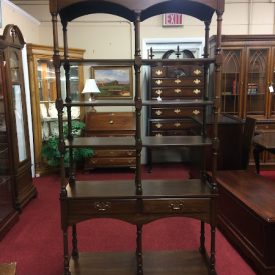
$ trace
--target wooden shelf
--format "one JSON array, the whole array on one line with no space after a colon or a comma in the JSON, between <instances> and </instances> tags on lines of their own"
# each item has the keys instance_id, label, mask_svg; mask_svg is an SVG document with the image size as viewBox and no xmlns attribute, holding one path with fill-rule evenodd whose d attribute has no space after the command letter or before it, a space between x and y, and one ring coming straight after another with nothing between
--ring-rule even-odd
<instances>
[{"instance_id":1,"label":"wooden shelf","mask_svg":"<svg viewBox=\"0 0 275 275\"><path fill-rule=\"evenodd\" d=\"M165 252L145 252L143 255L144 274L153 275L176 275L180 274L197 275L207 275L208 271L205 256L199 254L198 251L167 251ZM109 252L103 253L81 253L78 259L71 258L70 263L70 267L71 275L89 275L93 274L102 275L131 275L136 274L136 260L135 253L115 252Z\"/></svg>"}]
</instances>

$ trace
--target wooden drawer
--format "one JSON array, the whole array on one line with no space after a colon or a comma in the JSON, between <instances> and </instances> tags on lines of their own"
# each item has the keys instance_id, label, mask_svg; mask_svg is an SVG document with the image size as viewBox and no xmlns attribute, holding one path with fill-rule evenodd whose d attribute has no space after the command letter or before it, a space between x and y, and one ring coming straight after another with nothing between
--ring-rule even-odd
<instances>
[{"instance_id":1,"label":"wooden drawer","mask_svg":"<svg viewBox=\"0 0 275 275\"><path fill-rule=\"evenodd\" d=\"M275 131L275 123L273 124L259 124L257 123L255 127L255 131L257 132L270 131Z\"/></svg>"},{"instance_id":2,"label":"wooden drawer","mask_svg":"<svg viewBox=\"0 0 275 275\"><path fill-rule=\"evenodd\" d=\"M156 200L152 200L148 199L143 201L143 209L144 213L208 213L210 208L210 199L170 199Z\"/></svg>"},{"instance_id":3,"label":"wooden drawer","mask_svg":"<svg viewBox=\"0 0 275 275\"><path fill-rule=\"evenodd\" d=\"M183 108L178 107L180 108L152 108L151 113L151 117L154 118L173 118L188 117L192 117L196 116L198 117L202 116L202 108L188 107Z\"/></svg>"},{"instance_id":4,"label":"wooden drawer","mask_svg":"<svg viewBox=\"0 0 275 275\"><path fill-rule=\"evenodd\" d=\"M124 157L118 158L120 157L115 158L107 157L94 157L86 161L86 168L91 167L89 168L96 167L100 167L119 166L127 166L125 167L131 166L131 167L136 165L136 159L132 157Z\"/></svg>"},{"instance_id":5,"label":"wooden drawer","mask_svg":"<svg viewBox=\"0 0 275 275\"><path fill-rule=\"evenodd\" d=\"M134 157L136 155L136 151L134 150L111 150L106 149L102 150L95 150L93 156L94 157L107 157L111 158L116 157Z\"/></svg>"},{"instance_id":6,"label":"wooden drawer","mask_svg":"<svg viewBox=\"0 0 275 275\"><path fill-rule=\"evenodd\" d=\"M96 135L97 133L106 134L119 134L128 131L128 133L133 133L135 130L135 117L134 113L130 112L113 112L109 113L101 112L88 112L85 119L86 125L85 130L86 128L86 134L92 135Z\"/></svg>"},{"instance_id":7,"label":"wooden drawer","mask_svg":"<svg viewBox=\"0 0 275 275\"><path fill-rule=\"evenodd\" d=\"M150 124L152 131L159 130L186 130L198 127L198 124L191 120L180 120L176 119L174 120L152 120L151 119Z\"/></svg>"},{"instance_id":8,"label":"wooden drawer","mask_svg":"<svg viewBox=\"0 0 275 275\"><path fill-rule=\"evenodd\" d=\"M152 67L152 69L151 73L153 78L163 78L167 77L174 78L186 76L203 76L203 71L204 71L203 67L199 66L193 66L184 65L180 66L162 66Z\"/></svg>"},{"instance_id":9,"label":"wooden drawer","mask_svg":"<svg viewBox=\"0 0 275 275\"><path fill-rule=\"evenodd\" d=\"M190 87L182 87L168 88L164 88L161 87L157 88L153 88L152 91L152 98L156 98L159 96L164 99L167 98L173 98L171 99L187 97L197 98L201 98L203 95L203 90L199 87L192 88Z\"/></svg>"},{"instance_id":10,"label":"wooden drawer","mask_svg":"<svg viewBox=\"0 0 275 275\"><path fill-rule=\"evenodd\" d=\"M175 87L185 86L198 87L202 87L204 82L203 78L201 77L187 77L185 78L156 78L152 79L152 87Z\"/></svg>"},{"instance_id":11,"label":"wooden drawer","mask_svg":"<svg viewBox=\"0 0 275 275\"><path fill-rule=\"evenodd\" d=\"M76 200L69 200L68 205L68 212L73 216L77 215L77 216L81 215L98 214L104 214L102 213L111 214L119 214L136 213L138 209L136 200L120 200L98 199L83 199L79 200L75 199Z\"/></svg>"},{"instance_id":12,"label":"wooden drawer","mask_svg":"<svg viewBox=\"0 0 275 275\"><path fill-rule=\"evenodd\" d=\"M150 134L152 136L177 136L194 135L199 135L200 132L196 131L196 129L188 129L184 130L173 130L157 131L151 131Z\"/></svg>"}]
</instances>

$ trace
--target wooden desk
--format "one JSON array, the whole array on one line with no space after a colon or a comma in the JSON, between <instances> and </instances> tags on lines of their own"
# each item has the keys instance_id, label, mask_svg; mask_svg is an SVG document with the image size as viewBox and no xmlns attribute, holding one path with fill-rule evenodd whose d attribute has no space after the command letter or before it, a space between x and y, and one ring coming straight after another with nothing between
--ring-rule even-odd
<instances>
[{"instance_id":1,"label":"wooden desk","mask_svg":"<svg viewBox=\"0 0 275 275\"><path fill-rule=\"evenodd\" d=\"M275 154L275 132L265 132L255 136L253 139L253 143L254 147L253 152L254 159L257 173L259 174L260 168L260 153L265 150L273 154Z\"/></svg>"}]
</instances>

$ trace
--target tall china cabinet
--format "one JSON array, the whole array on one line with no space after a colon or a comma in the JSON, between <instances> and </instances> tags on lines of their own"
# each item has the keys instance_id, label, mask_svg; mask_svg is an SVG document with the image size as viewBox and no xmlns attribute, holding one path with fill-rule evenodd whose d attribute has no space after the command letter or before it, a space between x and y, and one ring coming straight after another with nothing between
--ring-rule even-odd
<instances>
[{"instance_id":1,"label":"tall china cabinet","mask_svg":"<svg viewBox=\"0 0 275 275\"><path fill-rule=\"evenodd\" d=\"M90 0L86 1L78 0L50 0L50 10L52 17L54 45L54 53L53 57L56 75L57 93L56 107L58 111L59 133L59 146L61 154L61 190L60 194L61 214L61 225L63 233L64 249L64 274L210 274L216 274L215 267L215 240L217 187L215 181L218 144L217 131L217 122L220 99L220 70L222 59L220 53L220 43L222 16L224 9L224 0L187 0L183 1L173 0L132 1L120 0L98 1ZM134 24L135 53L132 59L113 60L99 59L69 60L68 55L68 39L67 28L69 22L81 16L99 12L107 13L123 17ZM182 60L142 59L140 47L140 33L143 21L153 16L170 12L175 12L190 15L204 22L206 47L203 58L181 59ZM207 71L210 64L215 64L215 74L216 88L215 95L212 99L208 97L207 85L202 90L203 95L202 99L195 99L166 100L158 101L154 99L146 100L142 98L140 73L143 66L172 65L199 66L204 69L204 80L207 84ZM87 102L71 100L70 77L70 65L79 63L86 64L90 66L123 65L133 66L135 71L135 95L134 100L98 100ZM199 178L184 180L143 180L141 170L141 155L143 147L166 147L170 148L189 147L201 149L203 154L205 148L213 147L212 164L213 181L208 183L205 171L205 161L201 161ZM71 128L71 107L76 106L135 106L136 130L135 137L83 137L73 138L70 134L64 138L63 127L63 111L67 109L68 119L68 127ZM141 113L146 106L167 106L183 108L193 106L198 106L202 108L202 120L205 120L206 106L212 106L214 118L213 137L207 137L204 123L198 136L141 136ZM117 149L134 149L136 153L136 170L132 180L93 181L91 180L79 181L73 172L73 148L88 147L98 148L107 147ZM136 251L132 253L81 253L78 248L77 241L77 224L82 221L102 217L118 219L136 225ZM183 216L197 219L200 224L200 233L197 232L200 243L199 251L147 252L142 251L142 233L143 225L162 218ZM208 53L209 29L211 18L216 11L217 17L217 46L215 55L210 57ZM60 68L62 64L66 69L67 96L64 102L61 95ZM58 22L62 23L65 58L61 58L58 39ZM67 148L71 157L69 178L65 179L64 164L64 153ZM210 246L209 251L205 250L205 223L210 224ZM68 235L69 228L72 228L72 252L69 252Z\"/></svg>"},{"instance_id":2,"label":"tall china cabinet","mask_svg":"<svg viewBox=\"0 0 275 275\"><path fill-rule=\"evenodd\" d=\"M10 156L11 148L12 146L10 137L11 133L10 128L11 124L9 120L8 108L6 83L6 77L4 61L4 49L6 48L6 44L4 39L0 39L0 202L0 241L5 234L18 219L18 212L16 211L13 199L13 188L11 176L11 170L12 160Z\"/></svg>"},{"instance_id":3,"label":"tall china cabinet","mask_svg":"<svg viewBox=\"0 0 275 275\"><path fill-rule=\"evenodd\" d=\"M32 182L30 149L29 140L29 135L27 115L23 73L22 62L22 49L25 43L20 29L15 25L7 25L4 30L3 34L0 38L1 43L5 46L1 49L2 61L2 68L5 80L2 84L2 102L5 107L5 118L7 119L0 122L1 129L5 130L3 136L4 142L9 146L5 148L9 150L2 157L6 158L4 162L9 164L8 172L11 177L13 195L16 208L19 210L32 198L36 195L36 189Z\"/></svg>"},{"instance_id":4,"label":"tall china cabinet","mask_svg":"<svg viewBox=\"0 0 275 275\"><path fill-rule=\"evenodd\" d=\"M275 131L275 125L274 88L275 76L274 72L275 68L275 35L222 35L221 41L223 61L222 70L221 93L221 113L235 116L244 119L248 116L253 117L257 120L256 129L256 133L264 131ZM262 156L261 164L267 168L275 165L275 156L265 151ZM214 52L216 45L216 36L210 37L210 52Z\"/></svg>"},{"instance_id":5,"label":"tall china cabinet","mask_svg":"<svg viewBox=\"0 0 275 275\"><path fill-rule=\"evenodd\" d=\"M50 135L58 134L57 112L55 107L56 91L54 67L52 59L52 54L53 48L49 46L33 44L27 44L27 51L29 74L32 111L33 132L34 140L34 152L35 172L37 176L48 173L52 170L41 157L41 153L42 143L48 139ZM73 65L70 70L71 77L72 95L72 100L80 100L81 94L83 87L83 66ZM86 50L70 48L69 53L70 58L82 59L85 51ZM77 107L73 107L73 119L83 119L84 113L83 108ZM61 80L62 92L62 98L65 99L65 79L64 70L62 70ZM66 119L66 112L63 117ZM63 49L61 49L61 54L63 54Z\"/></svg>"}]
</instances>

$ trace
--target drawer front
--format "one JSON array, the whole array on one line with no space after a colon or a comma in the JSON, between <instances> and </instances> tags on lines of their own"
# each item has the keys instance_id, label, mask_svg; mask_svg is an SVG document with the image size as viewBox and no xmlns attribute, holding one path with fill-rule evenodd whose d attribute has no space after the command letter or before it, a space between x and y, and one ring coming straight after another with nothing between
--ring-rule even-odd
<instances>
[{"instance_id":1,"label":"drawer front","mask_svg":"<svg viewBox=\"0 0 275 275\"><path fill-rule=\"evenodd\" d=\"M187 129L185 130L174 130L158 131L151 131L150 134L152 136L177 136L194 135L199 135L200 132L196 129Z\"/></svg>"},{"instance_id":2,"label":"drawer front","mask_svg":"<svg viewBox=\"0 0 275 275\"><path fill-rule=\"evenodd\" d=\"M111 158L116 157L135 157L136 153L136 151L134 150L111 150L106 149L102 150L95 150L93 156L94 157L107 157Z\"/></svg>"},{"instance_id":3,"label":"drawer front","mask_svg":"<svg viewBox=\"0 0 275 275\"><path fill-rule=\"evenodd\" d=\"M143 209L144 213L208 213L210 210L210 199L168 199L156 201L157 200L149 200L149 199L143 201Z\"/></svg>"},{"instance_id":4,"label":"drawer front","mask_svg":"<svg viewBox=\"0 0 275 275\"><path fill-rule=\"evenodd\" d=\"M150 121L151 129L152 131L167 130L186 130L198 127L198 125L192 121L184 120L178 120L170 121L172 120L167 121L163 120L158 120L160 121Z\"/></svg>"},{"instance_id":5,"label":"drawer front","mask_svg":"<svg viewBox=\"0 0 275 275\"><path fill-rule=\"evenodd\" d=\"M88 112L86 115L86 120L85 118L86 126L86 130L87 132L92 131L92 132L97 131L111 131L118 132L118 128L121 131L125 130L128 131L134 131L135 129L135 117L134 113L124 112L126 113L118 112L109 113L93 112Z\"/></svg>"},{"instance_id":6,"label":"drawer front","mask_svg":"<svg viewBox=\"0 0 275 275\"><path fill-rule=\"evenodd\" d=\"M134 158L121 158L99 157L94 157L90 159L87 162L86 167L88 164L88 167L99 167L120 166L127 166L125 167L131 166L135 166L136 162L136 159Z\"/></svg>"},{"instance_id":7,"label":"drawer front","mask_svg":"<svg viewBox=\"0 0 275 275\"><path fill-rule=\"evenodd\" d=\"M166 78L164 77L171 78L183 77L194 76L203 76L204 68L200 66L193 66L184 65L180 66L162 66L152 67L151 73L153 78Z\"/></svg>"},{"instance_id":8,"label":"drawer front","mask_svg":"<svg viewBox=\"0 0 275 275\"><path fill-rule=\"evenodd\" d=\"M81 214L85 215L92 214L117 214L132 213L136 213L137 209L137 204L135 200L119 200L97 199L83 199L81 200L69 200L68 203L69 210L68 211L72 216L77 215L81 215Z\"/></svg>"},{"instance_id":9,"label":"drawer front","mask_svg":"<svg viewBox=\"0 0 275 275\"><path fill-rule=\"evenodd\" d=\"M266 131L270 131L268 130L272 131L275 131L275 124L259 124L257 123L255 127L255 131L257 132Z\"/></svg>"},{"instance_id":10,"label":"drawer front","mask_svg":"<svg viewBox=\"0 0 275 275\"><path fill-rule=\"evenodd\" d=\"M160 96L160 97L164 99L167 98L172 98L172 99L185 97L200 98L203 96L203 89L199 87L189 88L191 87L182 87L168 88L164 88L160 87L158 88L153 88L152 91L152 98L156 98Z\"/></svg>"},{"instance_id":11,"label":"drawer front","mask_svg":"<svg viewBox=\"0 0 275 275\"><path fill-rule=\"evenodd\" d=\"M198 117L202 116L202 108L199 108L188 107L184 108L152 108L151 113L152 118L173 118L186 117L190 117L194 116Z\"/></svg>"},{"instance_id":12,"label":"drawer front","mask_svg":"<svg viewBox=\"0 0 275 275\"><path fill-rule=\"evenodd\" d=\"M204 82L203 78L199 77L189 77L185 78L172 78L170 79L166 78L160 79L162 78L156 78L152 79L152 87L175 87L187 86L196 87L202 87Z\"/></svg>"}]
</instances>

